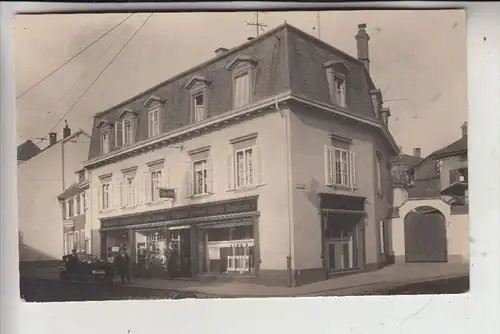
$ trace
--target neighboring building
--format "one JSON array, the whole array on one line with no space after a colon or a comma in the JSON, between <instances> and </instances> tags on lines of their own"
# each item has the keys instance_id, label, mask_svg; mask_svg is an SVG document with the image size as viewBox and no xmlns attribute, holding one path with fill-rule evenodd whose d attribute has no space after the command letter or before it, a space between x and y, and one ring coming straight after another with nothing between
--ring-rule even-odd
<instances>
[{"instance_id":1,"label":"neighboring building","mask_svg":"<svg viewBox=\"0 0 500 334\"><path fill-rule=\"evenodd\" d=\"M406 187L394 187L394 198L398 200L399 209L395 211L392 223L392 239L394 255L397 262L468 262L469 249L468 198L467 125L465 122L462 128L462 137L444 148L434 152L410 169L410 184Z\"/></svg>"},{"instance_id":2,"label":"neighboring building","mask_svg":"<svg viewBox=\"0 0 500 334\"><path fill-rule=\"evenodd\" d=\"M30 140L26 140L25 142L17 147L17 163L18 165L30 159L38 154L42 151L39 147Z\"/></svg>"},{"instance_id":3,"label":"neighboring building","mask_svg":"<svg viewBox=\"0 0 500 334\"><path fill-rule=\"evenodd\" d=\"M74 248L79 253L86 253L89 248L87 235L88 235L89 226L86 221L87 217L86 212L88 207L87 204L87 191L89 187L89 181L86 175L85 169L80 169L75 173L78 179L58 196L60 202L62 215L63 227L63 250L64 254L70 254Z\"/></svg>"},{"instance_id":4,"label":"neighboring building","mask_svg":"<svg viewBox=\"0 0 500 334\"><path fill-rule=\"evenodd\" d=\"M63 131L63 139L57 141L57 133L50 133L49 145L36 156L18 165L19 218L19 256L20 262L25 262L51 260L60 260L63 253L63 224L61 214L61 208L56 197L64 190L71 185L74 173L88 157L89 143L89 135L80 130L72 135L70 129L66 126Z\"/></svg>"},{"instance_id":5,"label":"neighboring building","mask_svg":"<svg viewBox=\"0 0 500 334\"><path fill-rule=\"evenodd\" d=\"M108 249L125 245L135 262L140 262L144 253L162 253L169 242L177 246L183 276L216 279L242 277L271 284L294 285L325 279L330 275L377 269L387 264L387 220L391 211L390 160L399 150L388 129L389 109L383 107L382 96L369 76L368 36L362 24L357 34L358 58L353 57L289 25L285 24L237 47L217 50L215 57L95 116L89 158L85 164L90 176L90 209L92 229L91 252L104 256Z\"/></svg>"}]
</instances>

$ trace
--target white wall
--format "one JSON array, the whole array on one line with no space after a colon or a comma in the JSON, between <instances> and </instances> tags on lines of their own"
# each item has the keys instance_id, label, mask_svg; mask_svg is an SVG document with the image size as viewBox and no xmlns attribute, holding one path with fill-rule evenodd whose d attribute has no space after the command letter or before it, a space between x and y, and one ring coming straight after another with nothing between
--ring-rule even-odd
<instances>
[{"instance_id":1,"label":"white wall","mask_svg":"<svg viewBox=\"0 0 500 334\"><path fill-rule=\"evenodd\" d=\"M380 258L378 242L379 238L378 227L378 221L387 217L388 208L391 205L388 200L380 200L376 194L375 164L376 150L384 150L377 146L374 135L369 133L365 128L347 121L342 121L316 111L307 111L294 108L290 118L293 175L292 184L293 199L294 243L294 269L309 269L322 267L321 250L322 238L319 208L319 201L318 192L352 195L366 197L365 208L367 215L365 219L366 259L366 264L376 264ZM351 150L356 153L357 183L357 188L354 192L326 187L324 145L331 145L330 133L352 139ZM386 163L386 170L384 174L387 179L385 183L386 195L390 192L389 167Z\"/></svg>"},{"instance_id":2,"label":"white wall","mask_svg":"<svg viewBox=\"0 0 500 334\"><path fill-rule=\"evenodd\" d=\"M223 128L177 144L183 146L182 150L171 147L163 147L134 156L127 159L91 170L91 209L93 236L93 254L100 254L100 242L98 238L98 231L100 224L99 218L107 216L116 216L136 212L144 212L167 208L254 195L259 194L258 209L261 214L259 222L259 228L261 263L260 269L286 269L286 258L288 254L288 245L287 230L288 226L286 177L284 170L286 155L284 136L285 130L283 120L279 113L269 113L256 118L246 120L238 124ZM140 197L144 196L144 173L148 170L147 163L161 158L165 159L165 164L164 172L169 174L170 187L177 189L177 197L175 201L164 200L158 203L150 204L141 204L133 208L117 208L105 213L97 213L97 188L100 183L99 176L112 172L115 181L122 175L121 169L137 166L138 186ZM228 169L227 164L228 154L232 153L231 139L258 132L257 144L261 146L261 160L264 184L256 189L245 191L228 191ZM187 165L191 160L187 152L191 150L200 148L211 145L210 152L212 162L214 194L199 198L186 198L185 182Z\"/></svg>"},{"instance_id":3,"label":"white wall","mask_svg":"<svg viewBox=\"0 0 500 334\"><path fill-rule=\"evenodd\" d=\"M63 168L68 181L65 187L69 187L74 180L72 174L81 167L82 162L88 157L89 139L84 135L80 135L67 142L57 144L18 166L19 212L20 250L20 261L59 260L63 254L63 243L62 210L56 197L63 191ZM65 154L63 167L62 148L64 144Z\"/></svg>"},{"instance_id":4,"label":"white wall","mask_svg":"<svg viewBox=\"0 0 500 334\"><path fill-rule=\"evenodd\" d=\"M398 262L404 262L405 252L404 221L405 216L412 210L421 206L431 206L441 211L446 220L448 258L448 262L457 261L467 261L469 257L469 226L467 214L455 215L451 215L450 206L440 199L428 199L426 200L410 200L403 205L399 210L399 218L392 218L392 238L393 254Z\"/></svg>"}]
</instances>

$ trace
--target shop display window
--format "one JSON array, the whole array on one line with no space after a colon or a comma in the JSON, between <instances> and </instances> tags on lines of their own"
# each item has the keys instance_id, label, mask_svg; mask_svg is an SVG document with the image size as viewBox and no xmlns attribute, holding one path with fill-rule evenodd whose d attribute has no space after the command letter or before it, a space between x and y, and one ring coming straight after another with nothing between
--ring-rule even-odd
<instances>
[{"instance_id":1,"label":"shop display window","mask_svg":"<svg viewBox=\"0 0 500 334\"><path fill-rule=\"evenodd\" d=\"M249 225L237 226L215 225L208 228L199 229L200 272L205 273L221 273L250 274L254 273L255 264L254 235L253 226Z\"/></svg>"}]
</instances>

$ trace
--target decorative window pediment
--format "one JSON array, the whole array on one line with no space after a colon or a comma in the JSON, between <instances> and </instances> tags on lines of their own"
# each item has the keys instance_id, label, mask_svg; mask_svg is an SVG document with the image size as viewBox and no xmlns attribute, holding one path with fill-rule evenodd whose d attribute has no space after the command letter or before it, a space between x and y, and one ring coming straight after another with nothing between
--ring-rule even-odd
<instances>
[{"instance_id":1,"label":"decorative window pediment","mask_svg":"<svg viewBox=\"0 0 500 334\"><path fill-rule=\"evenodd\" d=\"M138 116L138 113L127 108L121 111L119 115L120 119L123 119L130 116L134 117Z\"/></svg>"},{"instance_id":2,"label":"decorative window pediment","mask_svg":"<svg viewBox=\"0 0 500 334\"><path fill-rule=\"evenodd\" d=\"M196 75L192 77L185 86L186 89L191 89L197 84L202 84L202 86L208 86L210 82L202 76Z\"/></svg>"},{"instance_id":3,"label":"decorative window pediment","mask_svg":"<svg viewBox=\"0 0 500 334\"><path fill-rule=\"evenodd\" d=\"M112 126L114 125L114 122L104 119L101 119L99 123L97 124L97 128L101 128L107 126L111 127Z\"/></svg>"},{"instance_id":4,"label":"decorative window pediment","mask_svg":"<svg viewBox=\"0 0 500 334\"><path fill-rule=\"evenodd\" d=\"M339 72L345 74L351 71L350 67L349 67L347 62L344 60L330 60L332 61L328 61L323 64L324 68L330 68L334 70L335 72Z\"/></svg>"},{"instance_id":5,"label":"decorative window pediment","mask_svg":"<svg viewBox=\"0 0 500 334\"><path fill-rule=\"evenodd\" d=\"M166 103L166 99L158 96L157 95L153 95L148 98L144 104L145 107L148 108L155 103L160 104L158 105L163 105Z\"/></svg>"},{"instance_id":6,"label":"decorative window pediment","mask_svg":"<svg viewBox=\"0 0 500 334\"><path fill-rule=\"evenodd\" d=\"M239 64L243 63L247 64L251 66L256 66L258 62L258 60L252 57L243 55L239 55L241 56L238 56L230 63L226 66L226 70L231 71L233 71Z\"/></svg>"}]
</instances>

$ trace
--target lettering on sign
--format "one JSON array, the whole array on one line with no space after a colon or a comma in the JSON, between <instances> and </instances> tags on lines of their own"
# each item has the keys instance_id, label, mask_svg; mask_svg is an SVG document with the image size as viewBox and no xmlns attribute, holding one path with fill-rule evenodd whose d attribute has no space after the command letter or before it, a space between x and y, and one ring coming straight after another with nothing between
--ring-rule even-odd
<instances>
[{"instance_id":1,"label":"lettering on sign","mask_svg":"<svg viewBox=\"0 0 500 334\"><path fill-rule=\"evenodd\" d=\"M222 202L192 205L169 209L157 212L150 212L146 213L142 216L112 219L101 221L101 227L106 228L119 226L136 225L142 225L164 221L166 222L176 220L216 216L226 214L243 213L257 211L257 197L248 197L240 199Z\"/></svg>"}]
</instances>

